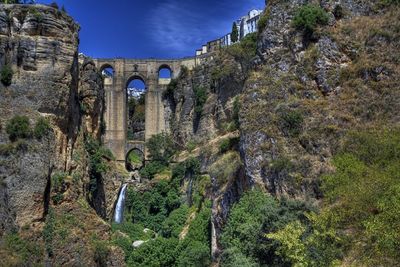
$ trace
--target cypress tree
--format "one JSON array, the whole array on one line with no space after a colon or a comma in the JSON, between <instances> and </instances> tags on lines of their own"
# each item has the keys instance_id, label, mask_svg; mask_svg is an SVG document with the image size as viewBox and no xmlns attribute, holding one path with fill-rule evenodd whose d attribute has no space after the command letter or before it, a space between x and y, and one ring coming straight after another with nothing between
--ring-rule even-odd
<instances>
[{"instance_id":1,"label":"cypress tree","mask_svg":"<svg viewBox=\"0 0 400 267\"><path fill-rule=\"evenodd\" d=\"M238 35L239 35L236 22L234 22L232 28L231 37L231 41L234 43L238 41Z\"/></svg>"}]
</instances>

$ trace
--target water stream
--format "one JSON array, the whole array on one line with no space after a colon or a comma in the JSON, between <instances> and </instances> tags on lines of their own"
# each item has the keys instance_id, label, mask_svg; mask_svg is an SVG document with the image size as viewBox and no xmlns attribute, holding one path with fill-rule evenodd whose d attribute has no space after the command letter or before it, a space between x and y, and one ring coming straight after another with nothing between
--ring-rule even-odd
<instances>
[{"instance_id":1,"label":"water stream","mask_svg":"<svg viewBox=\"0 0 400 267\"><path fill-rule=\"evenodd\" d=\"M118 224L122 223L123 219L124 208L125 202L125 198L126 194L127 184L124 184L120 192L117 203L115 208L114 217L114 222Z\"/></svg>"}]
</instances>

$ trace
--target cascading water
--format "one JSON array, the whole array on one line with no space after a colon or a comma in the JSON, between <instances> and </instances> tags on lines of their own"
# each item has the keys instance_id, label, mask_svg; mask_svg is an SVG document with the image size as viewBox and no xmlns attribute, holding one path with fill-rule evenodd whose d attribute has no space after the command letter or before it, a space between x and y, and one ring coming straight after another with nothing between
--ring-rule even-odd
<instances>
[{"instance_id":1,"label":"cascading water","mask_svg":"<svg viewBox=\"0 0 400 267\"><path fill-rule=\"evenodd\" d=\"M125 198L127 186L127 184L124 184L120 192L117 203L115 208L114 217L114 222L118 224L120 224L121 223L123 219L123 215L125 202Z\"/></svg>"}]
</instances>

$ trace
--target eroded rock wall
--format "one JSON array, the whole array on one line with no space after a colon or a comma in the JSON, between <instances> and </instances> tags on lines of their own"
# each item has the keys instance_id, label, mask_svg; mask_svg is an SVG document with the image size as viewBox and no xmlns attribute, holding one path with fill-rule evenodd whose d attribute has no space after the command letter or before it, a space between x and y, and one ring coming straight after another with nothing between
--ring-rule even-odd
<instances>
[{"instance_id":1,"label":"eroded rock wall","mask_svg":"<svg viewBox=\"0 0 400 267\"><path fill-rule=\"evenodd\" d=\"M76 59L77 51L79 26L67 15L53 8L42 6L0 5L0 60L2 68L7 65L11 67L14 72L10 86L0 85L0 108L2 129L1 134L1 140L5 143L9 142L5 129L6 124L14 115L24 115L28 117L32 127L40 116L48 117L55 131L42 140L28 140L15 149L16 153L2 155L1 173L6 192L8 206L11 211L9 215L19 228L26 224L43 220L45 215L45 194L53 168L65 168L66 162L79 126L79 108L77 100L78 63Z\"/></svg>"}]
</instances>

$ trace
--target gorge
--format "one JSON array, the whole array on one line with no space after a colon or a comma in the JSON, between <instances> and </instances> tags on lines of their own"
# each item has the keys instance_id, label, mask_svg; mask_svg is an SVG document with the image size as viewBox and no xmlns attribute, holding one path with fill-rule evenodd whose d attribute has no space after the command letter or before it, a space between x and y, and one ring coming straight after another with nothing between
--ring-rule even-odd
<instances>
[{"instance_id":1,"label":"gorge","mask_svg":"<svg viewBox=\"0 0 400 267\"><path fill-rule=\"evenodd\" d=\"M400 3L396 0L363 1L347 0L270 0L258 20L258 31L247 35L238 42L197 57L181 59L92 59L79 53L79 25L63 10L54 5L1 3L0 9L0 184L0 266L400 266L400 68ZM144 97L128 93L129 83L137 78L145 84ZM170 70L170 78L160 77L160 69Z\"/></svg>"}]
</instances>

